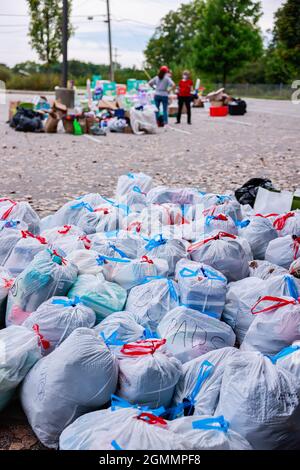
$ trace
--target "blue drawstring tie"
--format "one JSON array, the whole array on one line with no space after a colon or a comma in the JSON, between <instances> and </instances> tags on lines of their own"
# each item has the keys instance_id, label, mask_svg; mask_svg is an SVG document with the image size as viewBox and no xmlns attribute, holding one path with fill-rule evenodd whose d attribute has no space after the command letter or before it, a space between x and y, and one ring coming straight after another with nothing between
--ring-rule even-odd
<instances>
[{"instance_id":1,"label":"blue drawstring tie","mask_svg":"<svg viewBox=\"0 0 300 470\"><path fill-rule=\"evenodd\" d=\"M123 450L115 440L111 441L111 443L112 447L116 450Z\"/></svg>"},{"instance_id":2,"label":"blue drawstring tie","mask_svg":"<svg viewBox=\"0 0 300 470\"><path fill-rule=\"evenodd\" d=\"M110 257L102 255L101 255L96 258L97 265L103 266L106 263L104 262L109 262L126 263L130 263L131 261L130 259Z\"/></svg>"},{"instance_id":3,"label":"blue drawstring tie","mask_svg":"<svg viewBox=\"0 0 300 470\"><path fill-rule=\"evenodd\" d=\"M88 210L90 212L94 212L94 210L91 205L87 203L82 201L82 202L79 203L72 206L71 205L71 209L79 209L84 208Z\"/></svg>"},{"instance_id":4,"label":"blue drawstring tie","mask_svg":"<svg viewBox=\"0 0 300 470\"><path fill-rule=\"evenodd\" d=\"M132 189L133 191L139 194L145 195L144 194L139 186L134 186Z\"/></svg>"},{"instance_id":5,"label":"blue drawstring tie","mask_svg":"<svg viewBox=\"0 0 300 470\"><path fill-rule=\"evenodd\" d=\"M101 336L105 343L108 347L113 346L122 346L126 343L118 338L118 333L119 332L115 331L107 338L105 336L104 332L100 332L100 336Z\"/></svg>"},{"instance_id":6,"label":"blue drawstring tie","mask_svg":"<svg viewBox=\"0 0 300 470\"><path fill-rule=\"evenodd\" d=\"M109 242L109 247L111 248L123 258L128 258L128 257L123 251L119 249L114 245L110 243Z\"/></svg>"},{"instance_id":7,"label":"blue drawstring tie","mask_svg":"<svg viewBox=\"0 0 300 470\"><path fill-rule=\"evenodd\" d=\"M298 288L294 279L291 275L286 275L284 278L285 281L287 285L290 296L294 298L296 300L298 300L300 296L300 294L298 290Z\"/></svg>"},{"instance_id":8,"label":"blue drawstring tie","mask_svg":"<svg viewBox=\"0 0 300 470\"><path fill-rule=\"evenodd\" d=\"M163 245L167 243L167 240L163 238L162 234L161 234L159 235L158 235L149 241L145 248L148 251L150 251L155 248L159 246Z\"/></svg>"},{"instance_id":9,"label":"blue drawstring tie","mask_svg":"<svg viewBox=\"0 0 300 470\"><path fill-rule=\"evenodd\" d=\"M126 409L131 408L139 410L142 412L150 412L156 416L160 416L166 412L166 410L162 405L161 407L156 409L152 409L147 406L141 406L137 404L134 405L122 398L113 394L112 396L111 394L111 409L113 412L119 409Z\"/></svg>"},{"instance_id":10,"label":"blue drawstring tie","mask_svg":"<svg viewBox=\"0 0 300 470\"><path fill-rule=\"evenodd\" d=\"M215 418L214 417L210 418L207 418L195 421L192 424L193 429L214 430L220 431L225 433L228 431L229 427L229 422L225 420L224 416L220 416Z\"/></svg>"},{"instance_id":11,"label":"blue drawstring tie","mask_svg":"<svg viewBox=\"0 0 300 470\"><path fill-rule=\"evenodd\" d=\"M80 303L83 303L82 299L78 296L76 296L72 299L67 300L63 299L53 299L51 303L54 305L62 305L66 307L73 307Z\"/></svg>"},{"instance_id":12,"label":"blue drawstring tie","mask_svg":"<svg viewBox=\"0 0 300 470\"><path fill-rule=\"evenodd\" d=\"M183 268L179 273L180 276L184 278L195 277L201 275L206 278L212 280L219 280L224 282L228 282L226 278L217 274L216 273L216 272L208 268L201 268L194 271L188 268Z\"/></svg>"},{"instance_id":13,"label":"blue drawstring tie","mask_svg":"<svg viewBox=\"0 0 300 470\"><path fill-rule=\"evenodd\" d=\"M183 399L183 402L178 404L177 406L170 410L171 415L172 419L174 419L183 415L185 416L189 416L193 415L196 402L196 398L200 391L202 386L206 379L211 376L215 368L213 364L206 360L201 365L197 379L196 383L190 395Z\"/></svg>"},{"instance_id":14,"label":"blue drawstring tie","mask_svg":"<svg viewBox=\"0 0 300 470\"><path fill-rule=\"evenodd\" d=\"M267 356L271 361L274 364L276 364L278 360L283 358L291 354L292 354L298 350L300 350L300 346L296 345L292 345L287 347L282 350L277 354L273 356Z\"/></svg>"},{"instance_id":15,"label":"blue drawstring tie","mask_svg":"<svg viewBox=\"0 0 300 470\"><path fill-rule=\"evenodd\" d=\"M167 280L169 288L170 295L172 299L176 301L174 302L178 302L179 299L172 280L168 279Z\"/></svg>"},{"instance_id":16,"label":"blue drawstring tie","mask_svg":"<svg viewBox=\"0 0 300 470\"><path fill-rule=\"evenodd\" d=\"M247 219L242 221L235 220L234 222L236 227L241 228L245 228L250 225L250 221L251 220Z\"/></svg>"}]
</instances>

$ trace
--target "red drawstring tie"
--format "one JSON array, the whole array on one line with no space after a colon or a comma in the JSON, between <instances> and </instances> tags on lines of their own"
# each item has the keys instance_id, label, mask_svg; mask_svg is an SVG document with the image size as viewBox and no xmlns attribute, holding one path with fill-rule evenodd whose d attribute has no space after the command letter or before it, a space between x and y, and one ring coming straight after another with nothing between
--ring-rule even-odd
<instances>
[{"instance_id":1,"label":"red drawstring tie","mask_svg":"<svg viewBox=\"0 0 300 470\"><path fill-rule=\"evenodd\" d=\"M56 256L57 257L61 260L62 264L66 265L67 264L67 260L62 256L54 249L52 249L52 256Z\"/></svg>"},{"instance_id":2,"label":"red drawstring tie","mask_svg":"<svg viewBox=\"0 0 300 470\"><path fill-rule=\"evenodd\" d=\"M150 354L154 354L158 349L166 343L166 339L155 339L151 340L142 340L132 343L130 343L123 345L120 351L123 354L127 356L141 356Z\"/></svg>"},{"instance_id":3,"label":"red drawstring tie","mask_svg":"<svg viewBox=\"0 0 300 470\"><path fill-rule=\"evenodd\" d=\"M34 330L37 335L39 339L38 343L40 347L41 346L46 350L50 348L50 343L49 341L44 339L44 336L40 333L40 329L38 324L34 324L32 328Z\"/></svg>"},{"instance_id":4,"label":"red drawstring tie","mask_svg":"<svg viewBox=\"0 0 300 470\"><path fill-rule=\"evenodd\" d=\"M274 221L273 225L276 230L281 231L285 226L288 219L295 216L295 214L294 212L290 212L278 218Z\"/></svg>"},{"instance_id":5,"label":"red drawstring tie","mask_svg":"<svg viewBox=\"0 0 300 470\"><path fill-rule=\"evenodd\" d=\"M47 243L46 239L44 237L38 236L33 235L31 232L22 230L21 231L22 238L33 238L37 240L42 244L46 245Z\"/></svg>"},{"instance_id":6,"label":"red drawstring tie","mask_svg":"<svg viewBox=\"0 0 300 470\"><path fill-rule=\"evenodd\" d=\"M59 234L67 234L71 229L72 228L71 225L64 225L63 229L59 230L58 231Z\"/></svg>"},{"instance_id":7,"label":"red drawstring tie","mask_svg":"<svg viewBox=\"0 0 300 470\"><path fill-rule=\"evenodd\" d=\"M226 215L220 214L212 217L214 217L214 220L227 221L228 221L228 217Z\"/></svg>"},{"instance_id":8,"label":"red drawstring tie","mask_svg":"<svg viewBox=\"0 0 300 470\"><path fill-rule=\"evenodd\" d=\"M6 289L10 289L12 286L14 282L14 279L9 279L3 278L4 286L2 286Z\"/></svg>"},{"instance_id":9,"label":"red drawstring tie","mask_svg":"<svg viewBox=\"0 0 300 470\"><path fill-rule=\"evenodd\" d=\"M264 215L260 214L255 214L256 217L268 218L271 217L278 217L279 214L273 213L271 214Z\"/></svg>"},{"instance_id":10,"label":"red drawstring tie","mask_svg":"<svg viewBox=\"0 0 300 470\"><path fill-rule=\"evenodd\" d=\"M3 214L1 218L1 220L6 220L9 216L14 208L17 204L18 203L12 200L13 199L6 198L2 198L1 197L0 202L9 202L11 203L11 207L6 210Z\"/></svg>"},{"instance_id":11,"label":"red drawstring tie","mask_svg":"<svg viewBox=\"0 0 300 470\"><path fill-rule=\"evenodd\" d=\"M110 212L108 208L98 208L93 211L95 212L103 212L104 215L108 215Z\"/></svg>"},{"instance_id":12,"label":"red drawstring tie","mask_svg":"<svg viewBox=\"0 0 300 470\"><path fill-rule=\"evenodd\" d=\"M91 241L86 235L84 236L79 237L79 241L80 240L84 242L85 249L90 250L91 246Z\"/></svg>"},{"instance_id":13,"label":"red drawstring tie","mask_svg":"<svg viewBox=\"0 0 300 470\"><path fill-rule=\"evenodd\" d=\"M296 305L299 303L300 299L296 300L288 300L283 298L270 296L265 296L258 300L254 306L252 307L251 312L254 315L261 313L270 311L284 307L288 305ZM265 301L273 302L277 302L272 305L261 310L255 311L256 307L262 302L266 302Z\"/></svg>"},{"instance_id":14,"label":"red drawstring tie","mask_svg":"<svg viewBox=\"0 0 300 470\"><path fill-rule=\"evenodd\" d=\"M214 205L207 209L203 210L203 212L202 213L204 217L209 216L207 215L213 216L217 207L217 205Z\"/></svg>"},{"instance_id":15,"label":"red drawstring tie","mask_svg":"<svg viewBox=\"0 0 300 470\"><path fill-rule=\"evenodd\" d=\"M147 412L144 412L134 418L141 420L151 425L163 426L167 426L167 421L160 417Z\"/></svg>"},{"instance_id":16,"label":"red drawstring tie","mask_svg":"<svg viewBox=\"0 0 300 470\"><path fill-rule=\"evenodd\" d=\"M144 255L146 256L144 256L141 258L141 262L147 262L149 264L154 264L153 260L149 259L148 256Z\"/></svg>"},{"instance_id":17,"label":"red drawstring tie","mask_svg":"<svg viewBox=\"0 0 300 470\"><path fill-rule=\"evenodd\" d=\"M219 232L217 235L210 237L194 244L190 245L189 249L188 247L188 252L191 252L209 242L215 240L219 240L220 238L227 237L232 239L236 239L237 237L234 235L230 234L226 232Z\"/></svg>"},{"instance_id":18,"label":"red drawstring tie","mask_svg":"<svg viewBox=\"0 0 300 470\"><path fill-rule=\"evenodd\" d=\"M139 233L140 233L141 229L141 223L139 222L132 222L132 223L128 225L127 230L127 231L131 231L132 229L136 228L136 232Z\"/></svg>"},{"instance_id":19,"label":"red drawstring tie","mask_svg":"<svg viewBox=\"0 0 300 470\"><path fill-rule=\"evenodd\" d=\"M293 236L293 240L294 240L293 244L294 260L296 260L298 258L298 254L300 246L300 237Z\"/></svg>"}]
</instances>

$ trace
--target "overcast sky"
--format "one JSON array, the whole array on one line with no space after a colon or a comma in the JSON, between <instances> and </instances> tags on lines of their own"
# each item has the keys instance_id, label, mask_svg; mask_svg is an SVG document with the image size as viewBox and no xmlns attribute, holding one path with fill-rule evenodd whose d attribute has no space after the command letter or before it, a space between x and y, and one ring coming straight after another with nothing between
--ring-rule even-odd
<instances>
[{"instance_id":1,"label":"overcast sky","mask_svg":"<svg viewBox=\"0 0 300 470\"><path fill-rule=\"evenodd\" d=\"M187 0L111 0L111 12L113 20L112 26L113 30L113 46L117 48L118 60L122 65L134 65L141 66L143 59L142 52L159 21L169 10L177 8L180 4L190 2ZM102 63L108 63L107 32L107 25L103 22L104 16L95 16L92 21L87 20L87 15L106 15L106 0L73 0L72 21L76 29L76 33L69 42L69 58ZM38 60L35 54L30 47L27 34L29 21L26 0L0 0L0 63L5 63L11 66L17 63L28 60ZM261 27L263 31L273 27L273 13L285 0L262 0L264 15L261 21Z\"/></svg>"}]
</instances>

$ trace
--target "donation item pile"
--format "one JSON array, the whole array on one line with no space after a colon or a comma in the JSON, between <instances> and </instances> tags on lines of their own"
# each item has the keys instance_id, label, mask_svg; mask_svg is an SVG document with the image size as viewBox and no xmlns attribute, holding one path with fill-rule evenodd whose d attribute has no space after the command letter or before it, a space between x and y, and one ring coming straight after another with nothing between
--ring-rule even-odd
<instances>
[{"instance_id":1,"label":"donation item pile","mask_svg":"<svg viewBox=\"0 0 300 470\"><path fill-rule=\"evenodd\" d=\"M90 80L87 80L86 90L81 94L74 88L67 89L55 88L55 99L48 101L47 97L39 96L34 97L31 102L17 102L13 101L10 103L9 120L10 126L17 131L28 132L41 132L52 133L63 132L76 135L88 134L106 136L107 132L122 133L132 133L136 134L153 133L157 132L157 111L154 100L154 90L143 80L137 80L129 79L126 86L104 80L95 80L92 89Z\"/></svg>"},{"instance_id":2,"label":"donation item pile","mask_svg":"<svg viewBox=\"0 0 300 470\"><path fill-rule=\"evenodd\" d=\"M115 194L109 198L96 194L88 194L68 202L53 214L41 219L28 204L4 197L0 199L0 413L15 400L19 400L34 433L46 448L67 450L295 450L300 448L300 211L296 209L285 213L255 212L255 193L243 206L232 192L221 194L205 193L196 188L155 187L151 177L143 173L129 173L119 178Z\"/></svg>"}]
</instances>

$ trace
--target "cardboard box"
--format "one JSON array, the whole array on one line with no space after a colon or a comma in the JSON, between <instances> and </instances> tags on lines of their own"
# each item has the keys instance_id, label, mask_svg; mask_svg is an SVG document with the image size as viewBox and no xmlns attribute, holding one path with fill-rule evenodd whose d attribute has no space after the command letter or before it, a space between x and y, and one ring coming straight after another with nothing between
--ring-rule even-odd
<instances>
[{"instance_id":1,"label":"cardboard box","mask_svg":"<svg viewBox=\"0 0 300 470\"><path fill-rule=\"evenodd\" d=\"M45 128L44 128L46 133L56 133L59 121L60 120L57 114L53 112L50 112L45 124Z\"/></svg>"},{"instance_id":2,"label":"cardboard box","mask_svg":"<svg viewBox=\"0 0 300 470\"><path fill-rule=\"evenodd\" d=\"M9 121L11 121L11 120L16 113L17 112L17 108L21 102L22 101L10 101L9 106Z\"/></svg>"},{"instance_id":3,"label":"cardboard box","mask_svg":"<svg viewBox=\"0 0 300 470\"><path fill-rule=\"evenodd\" d=\"M100 100L98 104L98 108L101 109L115 110L118 109L118 106L116 101L110 101Z\"/></svg>"},{"instance_id":4,"label":"cardboard box","mask_svg":"<svg viewBox=\"0 0 300 470\"><path fill-rule=\"evenodd\" d=\"M224 105L223 101L213 101L215 100L211 101L211 107L223 107Z\"/></svg>"}]
</instances>

